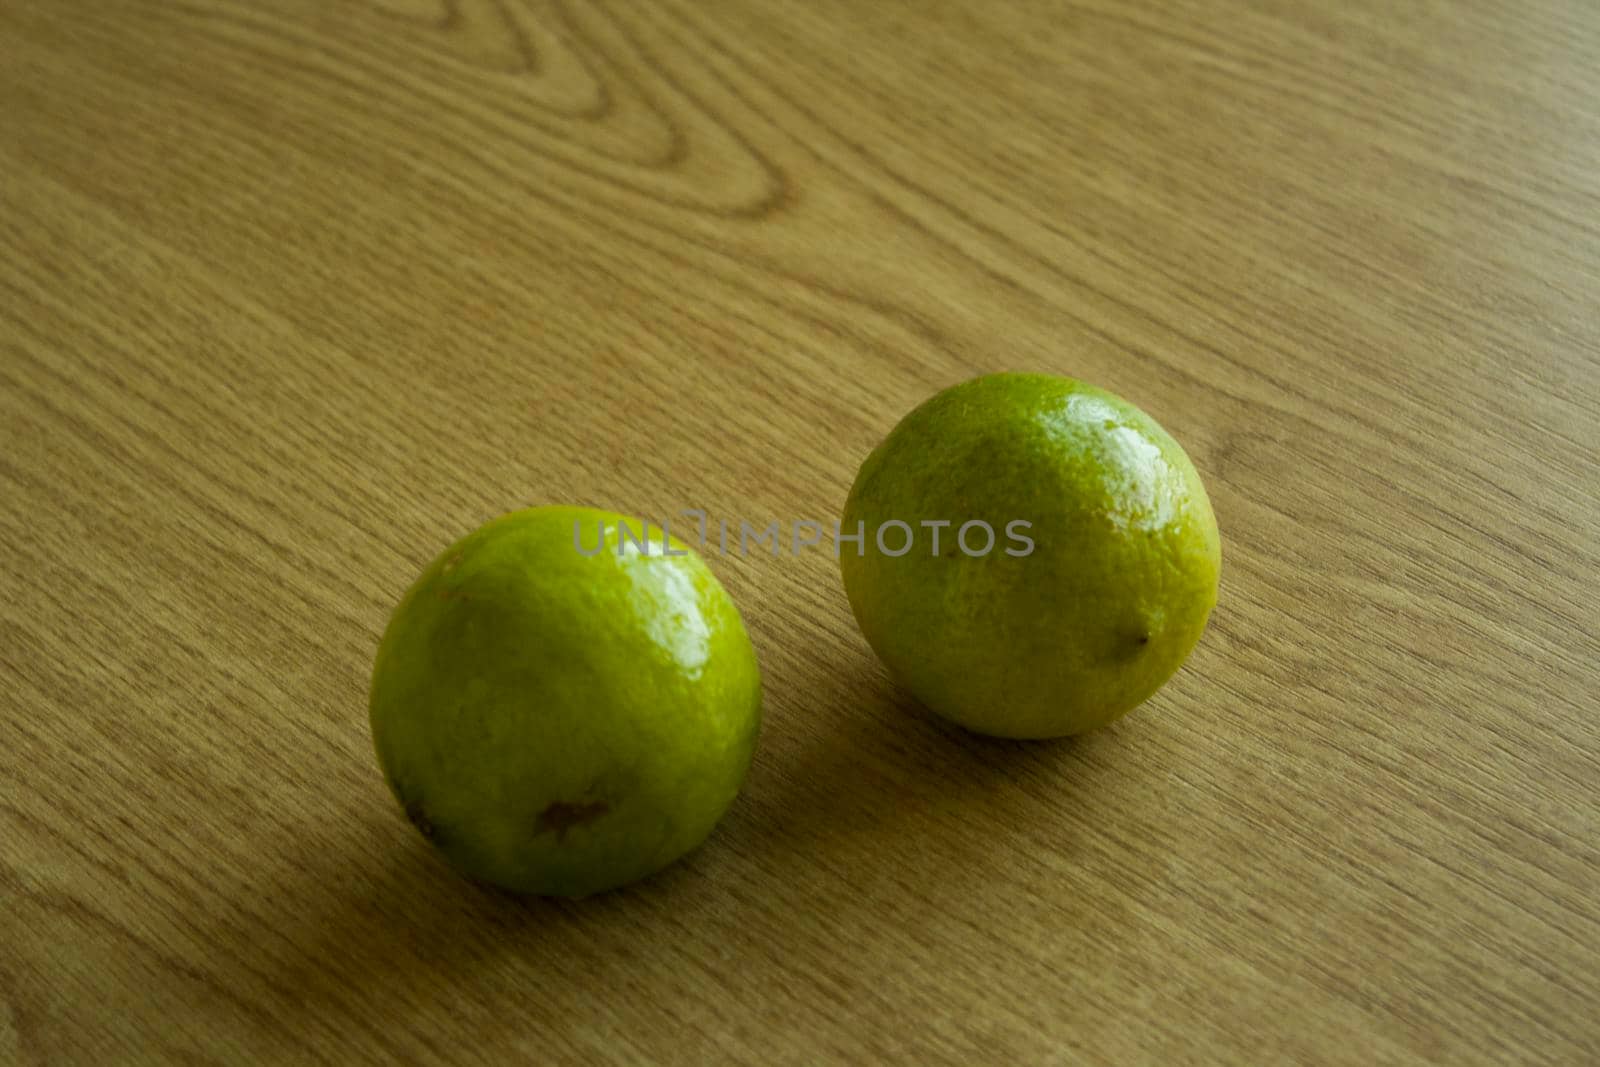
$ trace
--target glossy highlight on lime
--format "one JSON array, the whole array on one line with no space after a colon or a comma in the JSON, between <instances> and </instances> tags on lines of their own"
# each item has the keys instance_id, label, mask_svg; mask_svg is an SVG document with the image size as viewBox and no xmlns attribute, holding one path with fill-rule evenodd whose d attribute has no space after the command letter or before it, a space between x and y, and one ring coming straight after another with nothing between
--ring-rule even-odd
<instances>
[{"instance_id":1,"label":"glossy highlight on lime","mask_svg":"<svg viewBox=\"0 0 1600 1067\"><path fill-rule=\"evenodd\" d=\"M910 412L863 462L844 508L844 523L875 528L887 520L934 516L959 523L980 520L997 529L1018 518L1028 520L1035 549L1028 556L909 553L895 557L874 549L840 556L848 600L866 639L894 675L934 712L977 732L1011 738L1043 738L1081 733L1111 722L1151 696L1174 674L1198 641L1217 600L1221 562L1219 531L1201 479L1184 450L1153 419L1125 400L1081 381L1052 375L1011 373L984 376L948 388Z\"/></svg>"},{"instance_id":2,"label":"glossy highlight on lime","mask_svg":"<svg viewBox=\"0 0 1600 1067\"><path fill-rule=\"evenodd\" d=\"M543 895L582 896L627 884L663 868L701 843L728 808L746 777L759 729L762 689L755 651L732 600L701 558L682 543L616 546L619 515L587 508L541 506L499 517L447 548L421 574L397 606L379 646L369 697L374 744L386 779L408 818L450 861L471 877L512 890ZM586 557L573 550L573 528L579 521L591 532L604 523L609 550Z\"/></svg>"}]
</instances>

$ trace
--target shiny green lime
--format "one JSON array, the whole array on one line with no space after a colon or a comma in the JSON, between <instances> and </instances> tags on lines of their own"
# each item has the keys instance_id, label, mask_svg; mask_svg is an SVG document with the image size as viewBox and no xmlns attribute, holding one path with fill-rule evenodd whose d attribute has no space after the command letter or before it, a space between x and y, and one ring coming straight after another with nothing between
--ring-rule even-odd
<instances>
[{"instance_id":1,"label":"shiny green lime","mask_svg":"<svg viewBox=\"0 0 1600 1067\"><path fill-rule=\"evenodd\" d=\"M377 654L370 694L371 726L385 779L413 824L467 876L513 890L541 895L582 896L624 885L661 869L701 843L731 804L747 773L760 724L761 688L756 654L734 603L698 555L653 527L641 549L642 522L590 508L546 507L514 512L489 523L445 550L409 588L388 624Z\"/></svg>"},{"instance_id":2,"label":"shiny green lime","mask_svg":"<svg viewBox=\"0 0 1600 1067\"><path fill-rule=\"evenodd\" d=\"M1147 414L1111 393L1069 378L1037 374L997 374L970 380L937 394L906 416L864 461L844 509L843 533L865 532L863 547L840 542L842 580L865 638L893 673L931 710L974 731L1003 737L1038 738L1076 734L1107 724L1150 697L1176 671L1198 641L1217 598L1221 562L1218 529L1201 479L1183 449Z\"/></svg>"}]
</instances>

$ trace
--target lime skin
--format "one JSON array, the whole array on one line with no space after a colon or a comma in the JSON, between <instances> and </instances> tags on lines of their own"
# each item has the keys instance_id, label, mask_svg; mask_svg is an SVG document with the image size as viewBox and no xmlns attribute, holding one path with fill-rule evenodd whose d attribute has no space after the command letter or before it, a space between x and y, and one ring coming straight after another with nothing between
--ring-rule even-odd
<instances>
[{"instance_id":1,"label":"lime skin","mask_svg":"<svg viewBox=\"0 0 1600 1067\"><path fill-rule=\"evenodd\" d=\"M1149 698L1176 672L1200 638L1217 599L1221 564L1220 538L1211 505L1194 465L1177 442L1143 411L1111 393L1067 377L1005 372L973 379L938 393L908 414L862 464L845 506L842 525L847 534L864 525L863 545L840 544L841 571L849 602L866 640L894 675L930 710L976 732L1007 738L1044 738L1078 734L1107 724ZM906 523L917 535L910 551L892 556L881 549L874 532L891 520ZM967 554L955 540L961 525L980 520L995 532L995 545L983 555L983 527L971 527ZM925 521L948 522L935 556ZM885 540L890 552L901 552L906 533L895 527Z\"/></svg>"},{"instance_id":2,"label":"lime skin","mask_svg":"<svg viewBox=\"0 0 1600 1067\"><path fill-rule=\"evenodd\" d=\"M410 821L458 868L473 879L527 894L580 897L632 883L666 866L703 842L739 792L751 761L761 715L761 681L754 649L734 603L698 554L652 527L647 548L618 535L621 521L637 536L643 523L586 507L539 507L503 515L450 546L423 571L396 608L381 639L372 677L369 706L375 749L386 780Z\"/></svg>"}]
</instances>

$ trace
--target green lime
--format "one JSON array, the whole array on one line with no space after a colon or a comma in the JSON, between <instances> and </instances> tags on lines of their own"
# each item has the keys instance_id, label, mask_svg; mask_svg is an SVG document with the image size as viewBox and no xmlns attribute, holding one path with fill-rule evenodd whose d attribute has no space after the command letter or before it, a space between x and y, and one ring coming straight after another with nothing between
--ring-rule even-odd
<instances>
[{"instance_id":1,"label":"green lime","mask_svg":"<svg viewBox=\"0 0 1600 1067\"><path fill-rule=\"evenodd\" d=\"M468 876L512 890L544 895L581 896L620 886L662 869L704 840L738 793L750 765L759 725L762 688L755 651L732 600L697 554L639 521L588 508L546 507L514 512L489 523L445 550L417 579L394 612L378 649L370 693L371 722L377 755L388 783L412 823Z\"/></svg>"},{"instance_id":2,"label":"green lime","mask_svg":"<svg viewBox=\"0 0 1600 1067\"><path fill-rule=\"evenodd\" d=\"M909 690L933 711L974 731L1003 737L1040 738L1080 733L1107 724L1148 698L1172 676L1196 644L1216 603L1221 562L1219 532L1201 479L1183 449L1148 415L1111 393L1075 380L1050 375L1009 373L976 378L934 395L904 418L866 459L846 501L842 534L864 533L861 544L839 542L843 579L852 609L871 647Z\"/></svg>"}]
</instances>

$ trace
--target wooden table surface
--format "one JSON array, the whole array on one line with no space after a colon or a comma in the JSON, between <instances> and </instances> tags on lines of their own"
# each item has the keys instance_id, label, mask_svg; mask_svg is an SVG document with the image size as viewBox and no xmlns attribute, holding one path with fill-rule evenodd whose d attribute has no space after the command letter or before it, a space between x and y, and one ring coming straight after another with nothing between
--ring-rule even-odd
<instances>
[{"instance_id":1,"label":"wooden table surface","mask_svg":"<svg viewBox=\"0 0 1600 1067\"><path fill-rule=\"evenodd\" d=\"M1233 1064L1600 1063L1600 593L1600 433L1600 10L1588 2L1204 0L805 0L3 0L0 25L0 1063ZM851 620L831 554L711 560L744 611L765 668L767 718L747 789L705 847L656 879L578 904L508 899L458 879L402 820L371 754L365 692L378 634L405 584L448 541L500 512L540 502L583 502L644 515L833 521L861 459L902 414L938 388L998 368L1067 372L1129 396L1182 440L1208 482L1226 546L1221 603L1195 656L1155 699L1108 730L1060 744L986 742L933 722L889 682Z\"/></svg>"}]
</instances>

